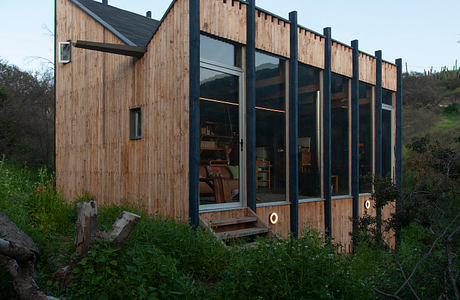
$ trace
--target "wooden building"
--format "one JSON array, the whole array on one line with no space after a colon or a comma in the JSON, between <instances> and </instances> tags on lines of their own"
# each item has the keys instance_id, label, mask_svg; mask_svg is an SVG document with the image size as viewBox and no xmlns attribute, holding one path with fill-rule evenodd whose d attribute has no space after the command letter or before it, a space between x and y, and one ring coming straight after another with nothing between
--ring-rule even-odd
<instances>
[{"instance_id":1,"label":"wooden building","mask_svg":"<svg viewBox=\"0 0 460 300\"><path fill-rule=\"evenodd\" d=\"M56 86L56 180L69 200L88 192L100 202L118 204L125 200L140 203L148 212L171 216L194 225L240 222L256 217L258 223L267 224L276 233L286 237L291 232L298 236L306 224L330 234L348 250L351 246L352 217L376 213L388 218L394 206L375 213L369 201L371 186L359 178L367 174L391 175L397 184L401 184L401 109L402 105L401 60L392 63L383 61L381 50L372 55L359 51L357 40L350 46L332 39L330 27L320 34L297 24L297 12L291 12L287 20L255 6L255 0L174 0L160 21L142 16L91 0L55 0Z\"/></svg>"}]
</instances>

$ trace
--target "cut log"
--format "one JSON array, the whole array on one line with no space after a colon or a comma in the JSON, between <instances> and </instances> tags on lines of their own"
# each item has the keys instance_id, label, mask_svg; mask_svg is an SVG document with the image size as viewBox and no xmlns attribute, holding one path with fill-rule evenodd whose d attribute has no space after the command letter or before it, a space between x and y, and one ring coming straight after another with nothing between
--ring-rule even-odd
<instances>
[{"instance_id":1,"label":"cut log","mask_svg":"<svg viewBox=\"0 0 460 300\"><path fill-rule=\"evenodd\" d=\"M45 300L58 299L42 293L33 278L34 272L34 264L38 257L39 253L38 248L31 238L19 229L5 214L0 212L0 263L10 275L13 280L13 285L20 299L47 299Z\"/></svg>"},{"instance_id":2,"label":"cut log","mask_svg":"<svg viewBox=\"0 0 460 300\"><path fill-rule=\"evenodd\" d=\"M131 232L139 221L141 217L138 215L128 212L124 211L119 215L117 219L112 226L112 230L108 233L107 238L111 243L112 247L121 247Z\"/></svg>"}]
</instances>

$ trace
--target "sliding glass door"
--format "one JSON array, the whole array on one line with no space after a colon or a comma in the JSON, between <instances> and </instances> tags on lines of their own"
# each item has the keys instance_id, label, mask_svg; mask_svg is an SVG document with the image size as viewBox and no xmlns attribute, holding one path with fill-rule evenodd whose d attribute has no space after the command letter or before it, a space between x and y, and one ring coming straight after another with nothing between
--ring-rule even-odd
<instances>
[{"instance_id":1,"label":"sliding glass door","mask_svg":"<svg viewBox=\"0 0 460 300\"><path fill-rule=\"evenodd\" d=\"M241 67L241 49L235 45L206 36L201 35L200 89L200 209L211 209L240 206L242 202L243 194L241 187L243 176L243 143L244 139L242 122L243 118L242 92L243 80Z\"/></svg>"}]
</instances>

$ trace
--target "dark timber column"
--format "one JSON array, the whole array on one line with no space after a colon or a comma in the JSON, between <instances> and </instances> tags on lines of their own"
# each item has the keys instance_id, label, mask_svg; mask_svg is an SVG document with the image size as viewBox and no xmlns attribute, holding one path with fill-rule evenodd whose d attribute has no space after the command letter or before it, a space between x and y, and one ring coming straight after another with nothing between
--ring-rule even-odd
<instances>
[{"instance_id":1,"label":"dark timber column","mask_svg":"<svg viewBox=\"0 0 460 300\"><path fill-rule=\"evenodd\" d=\"M324 168L323 172L324 192L324 196L325 200L324 205L324 210L325 230L327 235L331 237L331 158L331 51L332 47L331 28L324 28L325 44L325 60L323 78L323 156L323 164Z\"/></svg>"},{"instance_id":2,"label":"dark timber column","mask_svg":"<svg viewBox=\"0 0 460 300\"><path fill-rule=\"evenodd\" d=\"M247 13L247 33L246 56L246 121L247 145L246 143L247 155L247 204L255 213L256 209L256 128L256 120L255 105L256 101L255 66L255 0L248 0Z\"/></svg>"},{"instance_id":3,"label":"dark timber column","mask_svg":"<svg viewBox=\"0 0 460 300\"><path fill-rule=\"evenodd\" d=\"M57 132L56 131L56 82L56 72L57 66L56 61L57 49L57 35L56 31L57 25L57 9L56 5L57 1L55 0L54 3L54 104L53 102L54 108L54 141L53 139L54 147L54 158L53 156L54 167L53 165L55 177L57 169L56 164L56 159L57 147L56 140L57 142L56 136ZM56 180L54 180L54 186L56 186Z\"/></svg>"},{"instance_id":4,"label":"dark timber column","mask_svg":"<svg viewBox=\"0 0 460 300\"><path fill-rule=\"evenodd\" d=\"M382 176L382 50L375 51L376 61L376 76L375 99L375 176ZM381 209L377 208L376 212L377 222L377 228L379 232L381 229Z\"/></svg>"},{"instance_id":5,"label":"dark timber column","mask_svg":"<svg viewBox=\"0 0 460 300\"><path fill-rule=\"evenodd\" d=\"M395 167L395 178L396 184L400 189L402 185L402 117L402 109L403 101L402 88L403 90L402 81L402 59L396 59L397 71L397 80L396 103L395 111L396 115L396 130L395 153L395 160L396 158ZM400 212L401 204L401 198L396 199L396 213ZM399 244L400 240L400 232L396 232L396 243Z\"/></svg>"},{"instance_id":6,"label":"dark timber column","mask_svg":"<svg viewBox=\"0 0 460 300\"><path fill-rule=\"evenodd\" d=\"M190 85L189 89L190 97L190 139L189 143L190 147L189 156L189 214L191 226L196 228L199 223L199 172L200 150L200 146L199 142L200 138L200 105L199 101L200 87L200 0L189 0L190 20L190 79Z\"/></svg>"},{"instance_id":7,"label":"dark timber column","mask_svg":"<svg viewBox=\"0 0 460 300\"><path fill-rule=\"evenodd\" d=\"M360 99L359 90L359 59L358 40L354 40L350 43L353 49L353 69L351 93L351 118L352 124L351 149L352 153L351 170L351 174L353 205L353 221L357 220L359 217L359 125L359 97ZM355 224L353 225L353 231L356 231Z\"/></svg>"},{"instance_id":8,"label":"dark timber column","mask_svg":"<svg viewBox=\"0 0 460 300\"><path fill-rule=\"evenodd\" d=\"M289 19L291 23L290 32L290 50L289 73L289 189L291 233L298 238L298 169L298 39L297 12L295 11L289 13Z\"/></svg>"}]
</instances>

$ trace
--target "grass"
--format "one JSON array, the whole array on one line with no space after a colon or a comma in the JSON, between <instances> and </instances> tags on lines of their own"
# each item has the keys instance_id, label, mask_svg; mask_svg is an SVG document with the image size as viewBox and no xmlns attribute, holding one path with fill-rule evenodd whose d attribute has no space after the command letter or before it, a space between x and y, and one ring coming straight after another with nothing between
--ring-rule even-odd
<instances>
[{"instance_id":1,"label":"grass","mask_svg":"<svg viewBox=\"0 0 460 300\"><path fill-rule=\"evenodd\" d=\"M441 115L441 120L435 125L434 130L437 131L458 130L460 131L460 113L444 113L442 114Z\"/></svg>"},{"instance_id":2,"label":"grass","mask_svg":"<svg viewBox=\"0 0 460 300\"><path fill-rule=\"evenodd\" d=\"M200 229L194 230L186 224L157 215L150 216L134 205L128 203L123 206L99 207L98 223L101 230L108 229L121 211L127 210L141 215L141 220L130 235L129 239L121 249L112 249L108 244L100 243L94 246L87 257L80 262L74 273L78 279L65 289L50 280L51 274L60 266L66 265L74 251L73 241L76 216L75 202L91 199L87 195L70 203L66 202L60 194L55 192L53 185L53 176L44 169L37 170L16 167L3 158L0 162L0 211L4 212L36 242L41 252L40 260L36 265L37 276L36 280L41 289L49 294L70 299L252 299L256 298L309 299L362 299L373 298L371 275L358 266L363 263L336 252L336 248L329 246L321 235L313 230L306 231L302 239L270 240L262 239L257 247L245 249L238 247L227 249L209 233ZM15 298L10 278L0 270L0 298Z\"/></svg>"}]
</instances>

